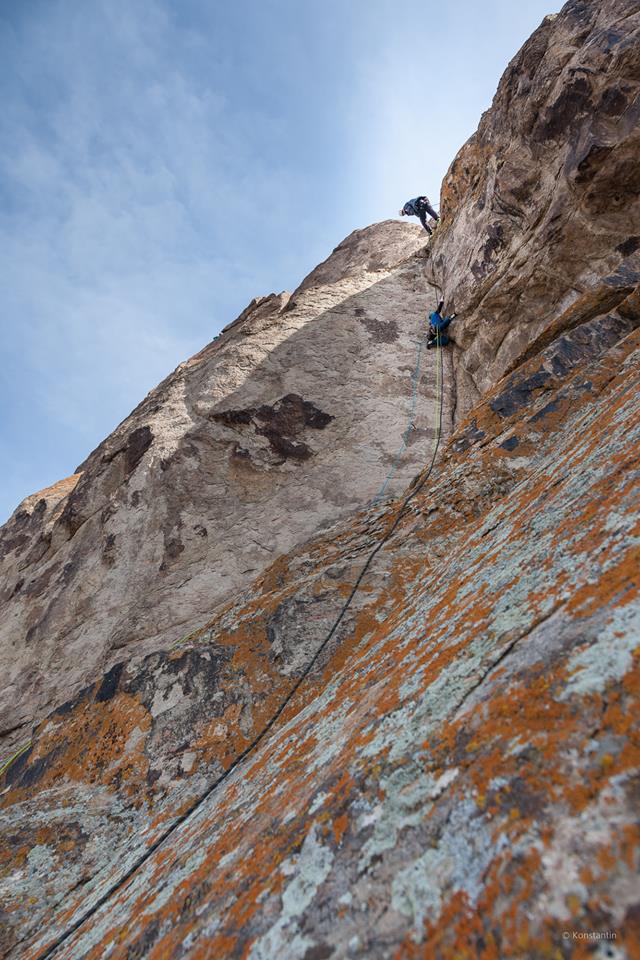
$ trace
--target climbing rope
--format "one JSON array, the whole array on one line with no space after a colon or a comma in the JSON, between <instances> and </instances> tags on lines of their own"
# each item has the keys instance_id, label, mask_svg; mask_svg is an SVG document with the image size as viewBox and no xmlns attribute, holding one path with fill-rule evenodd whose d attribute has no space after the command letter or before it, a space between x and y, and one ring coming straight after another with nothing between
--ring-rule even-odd
<instances>
[{"instance_id":1,"label":"climbing rope","mask_svg":"<svg viewBox=\"0 0 640 960\"><path fill-rule=\"evenodd\" d=\"M371 502L375 504L384 497L387 488L394 477L401 461L408 447L410 437L415 428L415 414L417 402L422 353L424 348L424 340L421 336L417 342L418 348L415 368L412 375L412 391L408 424L402 436L402 441L391 468L384 480L380 489ZM435 269L432 262L433 282L429 284L434 289L435 304L436 310L442 293L442 289L435 277ZM436 398L439 394L438 381L438 370L439 362L441 368L441 358L436 357ZM438 353L441 346L439 332L437 338Z\"/></svg>"},{"instance_id":2,"label":"climbing rope","mask_svg":"<svg viewBox=\"0 0 640 960\"><path fill-rule=\"evenodd\" d=\"M0 776L2 776L6 771L23 753L27 751L32 744L33 741L31 739L24 743L11 755L3 761L0 762Z\"/></svg>"},{"instance_id":3,"label":"climbing rope","mask_svg":"<svg viewBox=\"0 0 640 960\"><path fill-rule=\"evenodd\" d=\"M273 728L306 680L318 659L335 635L376 555L382 550L397 528L408 505L429 480L435 464L442 432L443 387L442 366L442 350L438 336L436 351L436 409L433 452L425 474L403 499L382 538L370 552L331 628L305 668L277 709L259 733L231 763L227 769L141 854L125 874L112 884L84 914L52 943L36 960L46 960L112 897L115 893L119 891L176 829L182 825L214 792L264 739ZM420 369L416 366L416 379Z\"/></svg>"}]
</instances>

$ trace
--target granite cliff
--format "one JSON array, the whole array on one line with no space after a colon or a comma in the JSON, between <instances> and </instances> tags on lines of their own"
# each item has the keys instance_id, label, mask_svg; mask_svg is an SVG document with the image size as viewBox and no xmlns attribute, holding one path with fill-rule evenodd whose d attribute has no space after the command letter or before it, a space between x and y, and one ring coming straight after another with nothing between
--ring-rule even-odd
<instances>
[{"instance_id":1,"label":"granite cliff","mask_svg":"<svg viewBox=\"0 0 640 960\"><path fill-rule=\"evenodd\" d=\"M508 67L491 106L442 183L442 223L430 245L419 228L390 221L353 233L292 293L258 298L215 341L172 373L66 481L26 499L0 532L3 697L0 730L8 762L3 770L0 943L8 957L236 957L317 960L332 957L640 957L638 865L640 564L640 167L640 4L621 0L571 0L558 15L546 18ZM425 312L441 291L460 315L453 347L443 357L442 439L434 471L426 476L439 422L435 355L419 348ZM336 630L331 630L368 556L386 538ZM245 755L300 678L302 684L267 734Z\"/></svg>"}]
</instances>

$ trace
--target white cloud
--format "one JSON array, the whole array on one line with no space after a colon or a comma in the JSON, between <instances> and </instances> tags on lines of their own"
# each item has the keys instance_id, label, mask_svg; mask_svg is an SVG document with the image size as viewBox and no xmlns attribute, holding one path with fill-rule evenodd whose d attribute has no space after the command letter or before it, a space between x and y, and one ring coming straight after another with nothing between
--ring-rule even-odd
<instances>
[{"instance_id":1,"label":"white cloud","mask_svg":"<svg viewBox=\"0 0 640 960\"><path fill-rule=\"evenodd\" d=\"M10 92L0 115L0 135L7 146L0 162L0 256L8 282L1 291L0 318L8 374L0 386L0 401L7 412L0 440L19 468L0 502L0 518L24 495L70 471L159 380L234 317L253 296L293 286L351 230L394 214L407 193L424 189L434 192L458 142L446 133L452 89L465 96L463 51L450 51L436 24L444 6L410 0L325 0L301 4L294 0L244 0L238 5L202 0L91 0L52 0L11 5L0 13L0 68Z\"/></svg>"}]
</instances>

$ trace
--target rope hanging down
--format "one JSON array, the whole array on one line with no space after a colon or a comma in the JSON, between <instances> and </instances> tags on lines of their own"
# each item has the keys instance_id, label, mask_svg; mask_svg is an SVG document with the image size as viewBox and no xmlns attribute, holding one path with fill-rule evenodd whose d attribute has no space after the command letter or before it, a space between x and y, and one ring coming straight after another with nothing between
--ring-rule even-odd
<instances>
[{"instance_id":1,"label":"rope hanging down","mask_svg":"<svg viewBox=\"0 0 640 960\"><path fill-rule=\"evenodd\" d=\"M335 635L375 557L387 543L397 528L407 506L429 480L435 464L442 432L443 383L442 372L442 349L438 338L436 352L436 409L433 452L426 473L402 500L394 518L379 542L371 551L355 581L330 630L289 692L270 719L258 734L232 762L228 768L141 854L125 874L112 884L85 913L40 954L34 960L46 960L89 919L116 894L162 845L214 792L261 742L273 728L308 676L320 656Z\"/></svg>"}]
</instances>

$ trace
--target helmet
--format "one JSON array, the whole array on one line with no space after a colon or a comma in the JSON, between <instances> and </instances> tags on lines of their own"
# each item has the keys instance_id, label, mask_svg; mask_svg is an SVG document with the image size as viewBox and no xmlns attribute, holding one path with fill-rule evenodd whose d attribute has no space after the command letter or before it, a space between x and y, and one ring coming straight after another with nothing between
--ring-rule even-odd
<instances>
[{"instance_id":1,"label":"helmet","mask_svg":"<svg viewBox=\"0 0 640 960\"><path fill-rule=\"evenodd\" d=\"M404 208L405 207L401 208L399 212L399 216L404 216L405 214Z\"/></svg>"}]
</instances>

